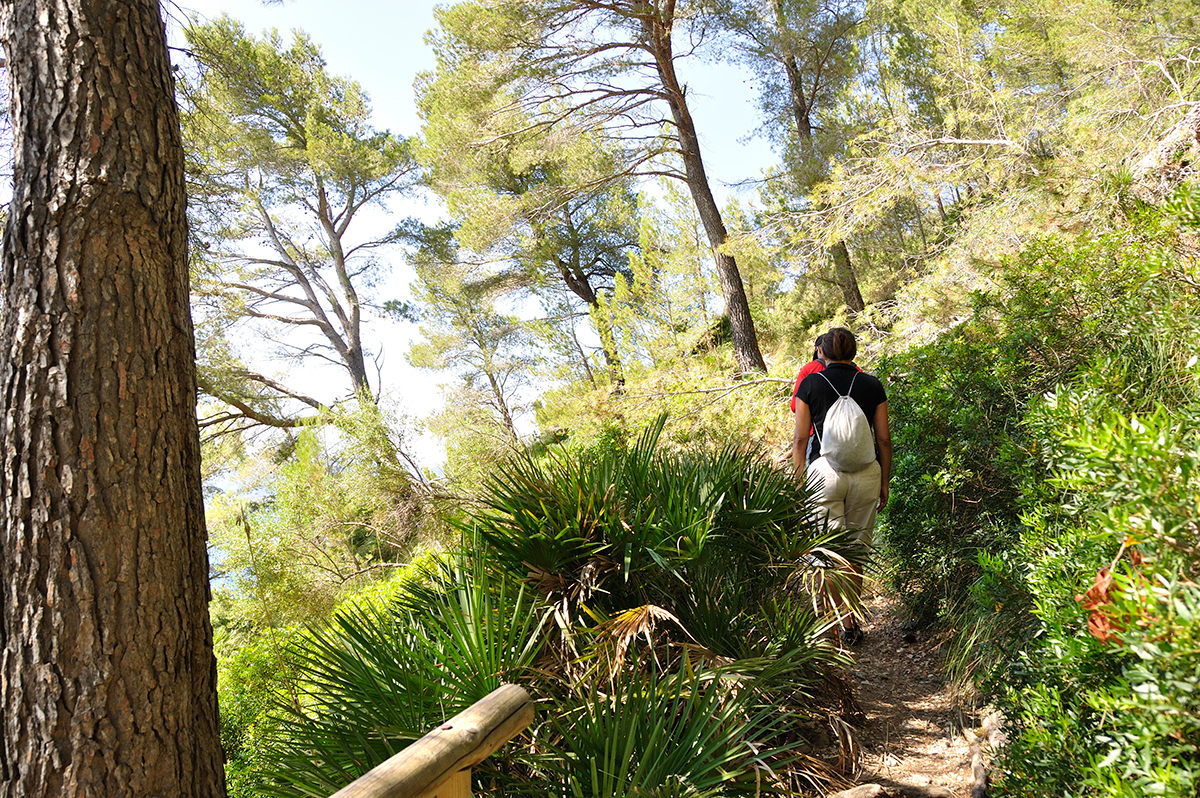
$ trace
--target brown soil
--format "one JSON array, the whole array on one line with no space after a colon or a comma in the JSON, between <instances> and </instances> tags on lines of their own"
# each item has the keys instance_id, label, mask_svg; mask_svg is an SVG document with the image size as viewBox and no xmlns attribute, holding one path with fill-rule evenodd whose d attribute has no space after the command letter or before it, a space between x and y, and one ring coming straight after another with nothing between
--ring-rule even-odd
<instances>
[{"instance_id":1,"label":"brown soil","mask_svg":"<svg viewBox=\"0 0 1200 798\"><path fill-rule=\"evenodd\" d=\"M946 788L957 798L969 798L973 781L970 744L977 721L969 704L964 708L958 691L945 681L940 642L902 628L903 620L896 598L886 595L867 596L868 617L863 640L853 649L855 661L848 674L865 717L856 726L861 770L855 781L862 784L877 783L892 792L911 794L948 794L935 788Z\"/></svg>"}]
</instances>

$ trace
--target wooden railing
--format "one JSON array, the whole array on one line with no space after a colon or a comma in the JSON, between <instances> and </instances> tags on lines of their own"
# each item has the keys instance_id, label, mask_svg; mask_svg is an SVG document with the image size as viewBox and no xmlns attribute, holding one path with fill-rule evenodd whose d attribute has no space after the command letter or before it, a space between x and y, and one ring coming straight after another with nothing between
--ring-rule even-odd
<instances>
[{"instance_id":1,"label":"wooden railing","mask_svg":"<svg viewBox=\"0 0 1200 798\"><path fill-rule=\"evenodd\" d=\"M524 689L515 685L504 685L334 794L331 798L471 798L471 769L527 727L534 717L533 702Z\"/></svg>"}]
</instances>

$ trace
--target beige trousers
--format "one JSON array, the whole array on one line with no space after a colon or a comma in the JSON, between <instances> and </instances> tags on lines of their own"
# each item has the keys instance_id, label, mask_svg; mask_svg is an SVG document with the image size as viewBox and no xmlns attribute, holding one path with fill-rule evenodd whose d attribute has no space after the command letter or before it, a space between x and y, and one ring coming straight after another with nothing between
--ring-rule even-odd
<instances>
[{"instance_id":1,"label":"beige trousers","mask_svg":"<svg viewBox=\"0 0 1200 798\"><path fill-rule=\"evenodd\" d=\"M856 530L855 539L868 546L872 543L874 524L877 512L881 485L881 467L877 460L855 473L840 472L832 468L825 457L821 457L807 465L806 480L818 505L818 513L827 517L831 528Z\"/></svg>"}]
</instances>

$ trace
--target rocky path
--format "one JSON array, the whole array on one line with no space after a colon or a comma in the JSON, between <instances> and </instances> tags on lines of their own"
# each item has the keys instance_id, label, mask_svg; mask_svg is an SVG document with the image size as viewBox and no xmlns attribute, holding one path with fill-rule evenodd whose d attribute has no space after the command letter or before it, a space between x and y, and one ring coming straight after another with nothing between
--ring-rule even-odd
<instances>
[{"instance_id":1,"label":"rocky path","mask_svg":"<svg viewBox=\"0 0 1200 798\"><path fill-rule=\"evenodd\" d=\"M970 798L974 781L971 743L975 742L978 722L969 703L964 707L956 690L945 681L937 641L903 630L897 601L890 596L876 595L867 599L869 620L864 626L865 638L854 650L856 660L850 675L865 718L856 725L861 771L856 778L859 787L837 794L846 798L869 798L873 796L921 796L943 798Z\"/></svg>"}]
</instances>

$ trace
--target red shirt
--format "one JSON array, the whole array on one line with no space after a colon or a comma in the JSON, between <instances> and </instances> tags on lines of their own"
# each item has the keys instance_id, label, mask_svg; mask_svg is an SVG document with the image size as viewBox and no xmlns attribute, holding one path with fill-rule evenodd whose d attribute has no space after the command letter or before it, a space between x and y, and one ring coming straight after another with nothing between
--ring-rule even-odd
<instances>
[{"instance_id":1,"label":"red shirt","mask_svg":"<svg viewBox=\"0 0 1200 798\"><path fill-rule=\"evenodd\" d=\"M791 412L795 413L796 409L796 393L803 379L813 373L819 372L824 369L824 364L818 360L813 360L805 365L800 371L793 387L793 392L790 405Z\"/></svg>"}]
</instances>

